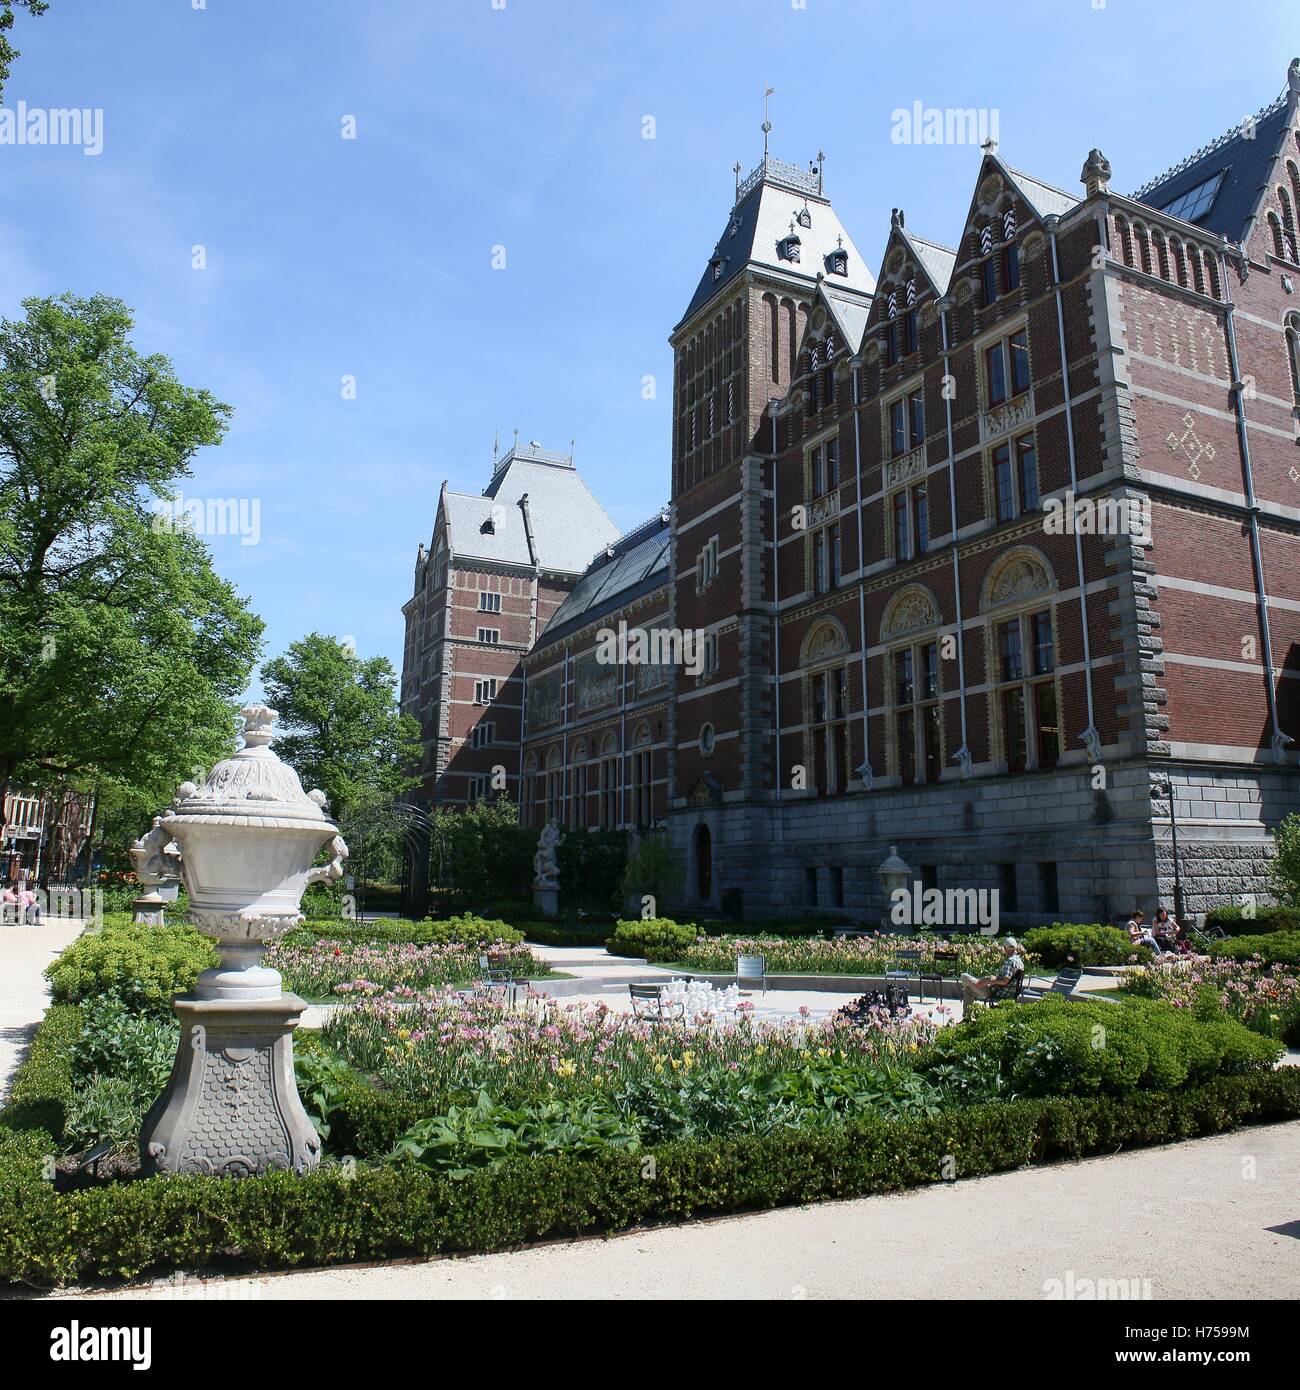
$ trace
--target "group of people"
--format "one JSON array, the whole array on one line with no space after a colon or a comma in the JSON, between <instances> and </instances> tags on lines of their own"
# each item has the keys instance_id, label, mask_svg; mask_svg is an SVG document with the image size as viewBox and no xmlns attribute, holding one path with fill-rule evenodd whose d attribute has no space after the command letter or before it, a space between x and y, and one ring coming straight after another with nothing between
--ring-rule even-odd
<instances>
[{"instance_id":1,"label":"group of people","mask_svg":"<svg viewBox=\"0 0 1300 1390\"><path fill-rule=\"evenodd\" d=\"M1128 936L1135 947L1146 946L1153 950L1157 958L1169 955L1189 956L1194 954L1193 946L1187 931L1165 908L1158 908L1154 920L1148 925L1143 911L1137 908L1125 926Z\"/></svg>"},{"instance_id":2,"label":"group of people","mask_svg":"<svg viewBox=\"0 0 1300 1390\"><path fill-rule=\"evenodd\" d=\"M15 885L7 885L0 889L0 922L10 916L17 922L32 925L41 925L41 910L37 893L21 882Z\"/></svg>"}]
</instances>

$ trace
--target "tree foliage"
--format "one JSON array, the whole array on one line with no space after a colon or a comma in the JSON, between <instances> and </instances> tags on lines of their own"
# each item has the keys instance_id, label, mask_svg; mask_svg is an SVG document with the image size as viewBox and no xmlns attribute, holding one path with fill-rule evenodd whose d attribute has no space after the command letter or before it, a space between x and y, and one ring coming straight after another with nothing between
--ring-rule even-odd
<instances>
[{"instance_id":1,"label":"tree foliage","mask_svg":"<svg viewBox=\"0 0 1300 1390\"><path fill-rule=\"evenodd\" d=\"M13 27L15 7L26 10L33 16L38 16L44 13L48 7L47 0L0 0L0 96L2 96L4 85L9 75L11 62L20 55L8 41L7 32Z\"/></svg>"},{"instance_id":2,"label":"tree foliage","mask_svg":"<svg viewBox=\"0 0 1300 1390\"><path fill-rule=\"evenodd\" d=\"M1279 904L1283 906L1300 907L1300 815L1289 814L1271 832L1277 855L1268 862L1267 870L1270 887Z\"/></svg>"},{"instance_id":3,"label":"tree foliage","mask_svg":"<svg viewBox=\"0 0 1300 1390\"><path fill-rule=\"evenodd\" d=\"M127 306L107 296L24 300L25 318L0 321L0 783L95 787L104 799L136 816L165 802L175 785L233 748L233 708L255 661L262 627L235 589L214 572L206 546L191 532L161 527L154 503L172 493L200 447L220 443L230 411L207 392L183 386L165 356L141 356L130 340L133 323Z\"/></svg>"},{"instance_id":4,"label":"tree foliage","mask_svg":"<svg viewBox=\"0 0 1300 1390\"><path fill-rule=\"evenodd\" d=\"M400 712L397 697L397 677L387 657L361 659L331 636L313 633L290 645L287 652L263 665L262 678L267 700L279 713L278 755L297 771L305 787L324 790L334 817L342 822L390 802L414 784L420 748L418 723Z\"/></svg>"}]
</instances>

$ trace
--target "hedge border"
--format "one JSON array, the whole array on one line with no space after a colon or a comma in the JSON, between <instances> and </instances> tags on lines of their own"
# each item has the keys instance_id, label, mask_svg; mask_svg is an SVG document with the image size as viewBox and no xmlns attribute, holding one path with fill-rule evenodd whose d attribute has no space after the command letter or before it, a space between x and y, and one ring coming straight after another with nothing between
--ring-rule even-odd
<instances>
[{"instance_id":1,"label":"hedge border","mask_svg":"<svg viewBox=\"0 0 1300 1390\"><path fill-rule=\"evenodd\" d=\"M54 1019L54 1037L40 1037L17 1080L14 1101L0 1118L0 1278L50 1287L91 1278L131 1278L153 1270L199 1267L232 1260L267 1269L494 1250L529 1242L824 1200L863 1196L937 1182L949 1157L961 1179L1005 1171L1029 1164L1218 1133L1249 1123L1300 1117L1300 1068L1226 1077L1190 1091L1002 1102L903 1123L868 1120L825 1130L674 1143L640 1154L614 1149L592 1156L538 1158L456 1181L407 1170L360 1168L351 1176L336 1164L300 1177L285 1172L240 1181L201 1177L156 1178L59 1194L40 1175L70 1083L65 1061L74 1020L67 1012Z\"/></svg>"}]
</instances>

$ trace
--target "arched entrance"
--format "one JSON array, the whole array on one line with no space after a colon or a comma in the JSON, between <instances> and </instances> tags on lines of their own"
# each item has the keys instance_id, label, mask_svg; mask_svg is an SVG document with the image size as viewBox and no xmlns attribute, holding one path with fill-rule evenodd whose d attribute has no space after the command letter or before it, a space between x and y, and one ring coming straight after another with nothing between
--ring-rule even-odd
<instances>
[{"instance_id":1,"label":"arched entrance","mask_svg":"<svg viewBox=\"0 0 1300 1390\"><path fill-rule=\"evenodd\" d=\"M711 834L708 824L700 824L695 831L694 844L696 871L696 889L698 898L705 901L712 900L712 867Z\"/></svg>"}]
</instances>

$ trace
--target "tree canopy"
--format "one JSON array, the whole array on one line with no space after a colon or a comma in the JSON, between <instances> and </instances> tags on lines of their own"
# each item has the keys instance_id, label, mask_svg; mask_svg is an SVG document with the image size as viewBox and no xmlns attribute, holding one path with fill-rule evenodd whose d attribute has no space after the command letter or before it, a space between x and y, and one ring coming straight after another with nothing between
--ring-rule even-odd
<instances>
[{"instance_id":1,"label":"tree canopy","mask_svg":"<svg viewBox=\"0 0 1300 1390\"><path fill-rule=\"evenodd\" d=\"M360 658L334 638L314 632L292 644L284 654L264 664L262 678L267 700L280 713L276 752L297 771L305 787L324 790L335 818L342 822L368 808L388 803L419 780L412 774L419 758L419 725L400 713L397 697L397 677L387 657Z\"/></svg>"},{"instance_id":2,"label":"tree canopy","mask_svg":"<svg viewBox=\"0 0 1300 1390\"><path fill-rule=\"evenodd\" d=\"M182 385L165 356L142 356L131 343L132 319L126 305L107 296L24 300L25 318L0 321L0 794L12 779L32 786L95 786L107 799L157 810L180 780L230 751L234 740L234 702L245 687L258 651L263 625L232 586L215 574L207 547L189 531L161 525L154 503L171 495L199 447L220 443L231 411L207 392Z\"/></svg>"},{"instance_id":3,"label":"tree canopy","mask_svg":"<svg viewBox=\"0 0 1300 1390\"><path fill-rule=\"evenodd\" d=\"M0 0L0 96L3 96L3 87L9 75L11 62L20 54L9 43L6 31L11 30L14 22L14 7L25 9L33 16L38 16L44 13L48 7L47 0Z\"/></svg>"}]
</instances>

